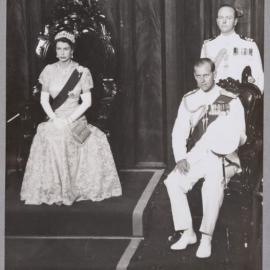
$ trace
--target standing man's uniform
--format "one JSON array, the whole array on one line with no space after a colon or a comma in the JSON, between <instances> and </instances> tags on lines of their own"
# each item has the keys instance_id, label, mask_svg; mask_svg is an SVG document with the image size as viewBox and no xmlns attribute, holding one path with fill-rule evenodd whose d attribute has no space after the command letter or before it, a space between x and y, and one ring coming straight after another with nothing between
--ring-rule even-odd
<instances>
[{"instance_id":1,"label":"standing man's uniform","mask_svg":"<svg viewBox=\"0 0 270 270\"><path fill-rule=\"evenodd\" d=\"M252 74L255 80L254 84L258 86L262 93L263 92L264 86L264 76L261 58L260 53L256 44L252 39L241 37L234 32L232 34L226 35L221 34L215 38L208 40L204 41L201 51L201 58L209 58L215 62L217 74L216 81L218 82L219 79L227 79L227 77L230 77L241 82L242 78L242 71L246 66L250 66Z\"/></svg>"},{"instance_id":2,"label":"standing man's uniform","mask_svg":"<svg viewBox=\"0 0 270 270\"><path fill-rule=\"evenodd\" d=\"M225 156L226 164L226 174L227 180L233 175L241 170L239 159L235 150L246 141L244 109L238 97L234 94L230 93L216 85L208 92L198 89L188 93L183 97L174 126L172 134L172 141L173 151L176 163L180 160L186 159L190 166L188 173L182 175L176 168L170 173L165 181L170 200L175 231L192 228L192 219L186 195L200 178L204 178L202 190L203 216L200 231L208 235L212 235L213 233L223 199L225 181L223 173L222 158L212 152L221 150L222 154L231 153Z\"/></svg>"}]
</instances>

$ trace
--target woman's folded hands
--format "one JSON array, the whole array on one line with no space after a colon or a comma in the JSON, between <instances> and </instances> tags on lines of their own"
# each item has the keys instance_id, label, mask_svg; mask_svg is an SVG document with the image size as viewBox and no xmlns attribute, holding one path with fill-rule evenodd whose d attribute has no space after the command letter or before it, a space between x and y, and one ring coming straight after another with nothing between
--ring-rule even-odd
<instances>
[{"instance_id":1,"label":"woman's folded hands","mask_svg":"<svg viewBox=\"0 0 270 270\"><path fill-rule=\"evenodd\" d=\"M55 117L57 118L55 118L52 120L54 125L55 125L55 127L59 129L63 129L65 128L69 125L69 121L67 119L61 118Z\"/></svg>"}]
</instances>

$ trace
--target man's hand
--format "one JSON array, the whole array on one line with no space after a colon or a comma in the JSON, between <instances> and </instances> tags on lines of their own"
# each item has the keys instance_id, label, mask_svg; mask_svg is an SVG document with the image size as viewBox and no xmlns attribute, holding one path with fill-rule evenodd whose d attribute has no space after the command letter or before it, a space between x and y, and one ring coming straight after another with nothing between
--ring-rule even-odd
<instances>
[{"instance_id":1,"label":"man's hand","mask_svg":"<svg viewBox=\"0 0 270 270\"><path fill-rule=\"evenodd\" d=\"M183 160L178 161L175 168L176 169L181 173L179 174L183 174L185 175L189 172L190 168L190 165L186 159L181 159Z\"/></svg>"}]
</instances>

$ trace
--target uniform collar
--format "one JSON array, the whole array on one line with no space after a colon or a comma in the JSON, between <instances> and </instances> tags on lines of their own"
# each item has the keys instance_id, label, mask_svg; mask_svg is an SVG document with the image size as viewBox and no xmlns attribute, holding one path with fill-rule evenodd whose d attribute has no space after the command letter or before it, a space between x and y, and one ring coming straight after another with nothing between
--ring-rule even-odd
<instances>
[{"instance_id":1,"label":"uniform collar","mask_svg":"<svg viewBox=\"0 0 270 270\"><path fill-rule=\"evenodd\" d=\"M205 104L207 104L207 105L212 103L217 99L221 92L220 90L221 88L215 84L213 88L208 92L204 92L201 88L199 91L200 91L200 94Z\"/></svg>"},{"instance_id":2,"label":"uniform collar","mask_svg":"<svg viewBox=\"0 0 270 270\"><path fill-rule=\"evenodd\" d=\"M209 92L205 92L201 89L200 89L193 94L189 95L185 97L185 105L188 111L193 112L195 112L206 105L209 105L213 103L219 96L221 94L220 89L221 89L219 86L215 85L214 86Z\"/></svg>"},{"instance_id":3,"label":"uniform collar","mask_svg":"<svg viewBox=\"0 0 270 270\"><path fill-rule=\"evenodd\" d=\"M220 39L228 40L232 40L239 36L235 31L231 33L232 34L226 35L222 34L222 33L219 35Z\"/></svg>"}]
</instances>

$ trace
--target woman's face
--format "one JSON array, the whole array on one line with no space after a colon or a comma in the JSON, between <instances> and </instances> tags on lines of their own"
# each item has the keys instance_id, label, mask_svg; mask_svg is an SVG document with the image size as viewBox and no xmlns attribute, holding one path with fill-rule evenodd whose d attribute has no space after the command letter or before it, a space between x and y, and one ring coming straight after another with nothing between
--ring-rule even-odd
<instances>
[{"instance_id":1,"label":"woman's face","mask_svg":"<svg viewBox=\"0 0 270 270\"><path fill-rule=\"evenodd\" d=\"M72 57L73 51L71 47L68 43L60 41L59 40L56 44L56 56L61 62L65 62L69 61Z\"/></svg>"}]
</instances>

